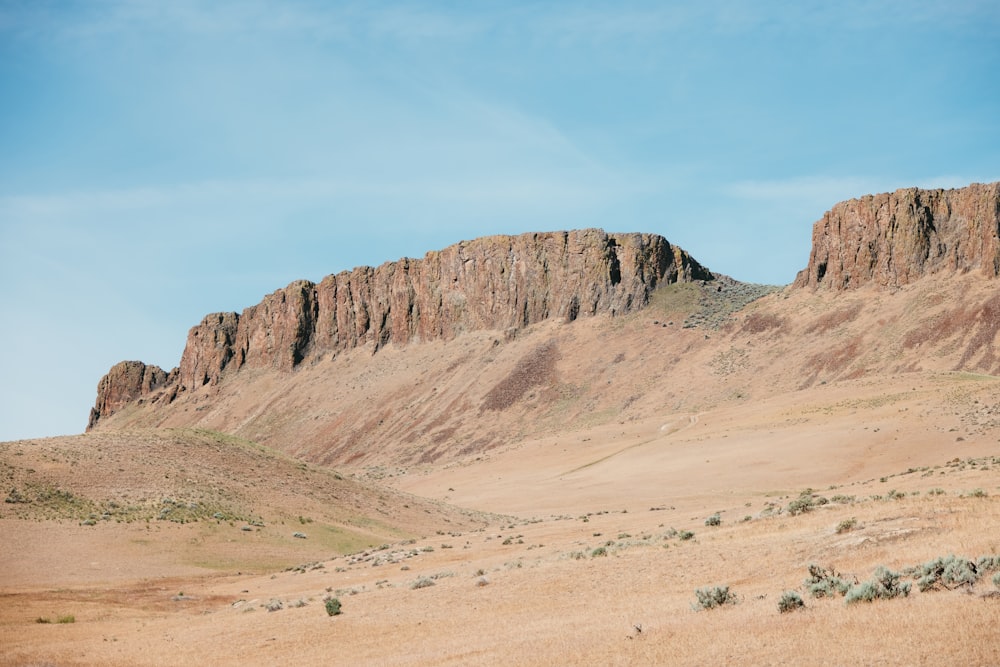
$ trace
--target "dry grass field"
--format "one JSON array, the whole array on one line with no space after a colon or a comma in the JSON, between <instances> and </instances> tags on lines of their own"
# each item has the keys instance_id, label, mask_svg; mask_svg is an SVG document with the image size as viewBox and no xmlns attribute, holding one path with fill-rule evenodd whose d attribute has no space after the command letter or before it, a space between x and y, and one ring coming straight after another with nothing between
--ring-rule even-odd
<instances>
[{"instance_id":1,"label":"dry grass field","mask_svg":"<svg viewBox=\"0 0 1000 667\"><path fill-rule=\"evenodd\" d=\"M989 293L945 281L898 293L833 296L775 293L739 312L727 327L679 327L699 302L688 290L662 295L634 319L544 324L493 353L511 363L477 368L468 360L492 343L478 334L367 359L344 358L340 379L373 394L387 415L409 406L437 418L437 409L403 390L422 377L453 404L451 381L476 404L454 427L454 443L433 460L422 460L395 440L351 465L325 466L313 441L258 444L245 430L186 426L98 431L84 436L0 443L0 638L0 665L342 664L347 665L1000 665L1000 379L979 366L992 349L978 333L990 324L975 317L964 330L939 324L956 308L967 314ZM881 566L896 572L908 595L850 603L839 593L814 598L809 566L837 576L856 594ZM950 556L975 567L974 581L927 577L922 566ZM491 389L520 378L528 385L507 409L475 411ZM695 590L728 587L730 601L707 610ZM465 448L476 427L510 435L479 449ZM921 320L913 304L938 327L937 337L917 341ZM296 380L332 392L315 369L303 369ZM778 603L792 591L804 604L782 614ZM527 357L541 365L538 382L518 360ZM550 340L556 340L557 359L541 358ZM340 600L341 614L327 614L328 598ZM276 418L293 418L290 399ZM463 376L463 363L486 377Z\"/></svg>"}]
</instances>

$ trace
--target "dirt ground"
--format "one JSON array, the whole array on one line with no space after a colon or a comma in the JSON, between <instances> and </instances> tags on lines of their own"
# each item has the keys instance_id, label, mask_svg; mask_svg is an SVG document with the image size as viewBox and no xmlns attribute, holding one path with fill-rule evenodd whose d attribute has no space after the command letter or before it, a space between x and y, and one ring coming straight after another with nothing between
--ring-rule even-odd
<instances>
[{"instance_id":1,"label":"dirt ground","mask_svg":"<svg viewBox=\"0 0 1000 667\"><path fill-rule=\"evenodd\" d=\"M382 481L400 492L486 513L484 523L439 527L342 556L287 534L317 526L292 522L249 532L225 522L97 522L13 518L4 506L0 619L0 662L9 665L133 665L317 663L390 665L593 664L1000 664L1000 592L987 572L975 584L920 592L915 582L908 597L848 605L841 597L814 599L804 585L810 563L834 569L852 583L866 581L880 564L900 572L951 553L973 560L1000 552L1000 429L989 412L1000 379L956 373L925 373L821 385L755 402L575 431L522 442L477 462L411 469ZM698 606L695 589L728 585L737 602L706 611ZM794 515L788 507L807 490L830 501ZM785 591L798 591L805 608L780 614L777 603ZM343 613L327 615L324 599L339 598Z\"/></svg>"}]
</instances>

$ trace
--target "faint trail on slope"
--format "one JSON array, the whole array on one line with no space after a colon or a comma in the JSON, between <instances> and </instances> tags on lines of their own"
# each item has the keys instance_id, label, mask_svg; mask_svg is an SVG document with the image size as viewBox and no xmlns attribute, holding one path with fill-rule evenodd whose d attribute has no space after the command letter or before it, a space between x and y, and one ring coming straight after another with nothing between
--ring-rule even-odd
<instances>
[{"instance_id":1,"label":"faint trail on slope","mask_svg":"<svg viewBox=\"0 0 1000 667\"><path fill-rule=\"evenodd\" d=\"M590 462L584 464L561 474L556 476L569 475L597 465L613 458L625 452L645 445L666 436L672 435L699 422L699 414L689 416L687 424L672 430L624 447L616 451ZM661 425L661 431L670 424Z\"/></svg>"}]
</instances>

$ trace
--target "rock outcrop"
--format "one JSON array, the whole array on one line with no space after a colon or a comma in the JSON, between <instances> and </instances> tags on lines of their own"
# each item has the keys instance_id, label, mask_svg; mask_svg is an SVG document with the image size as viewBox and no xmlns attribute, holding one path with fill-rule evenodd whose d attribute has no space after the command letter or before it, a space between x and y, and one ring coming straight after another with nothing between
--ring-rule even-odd
<instances>
[{"instance_id":1,"label":"rock outcrop","mask_svg":"<svg viewBox=\"0 0 1000 667\"><path fill-rule=\"evenodd\" d=\"M97 390L97 401L90 414L87 430L92 429L103 415L112 414L128 404L165 386L172 377L157 366L147 365L140 361L124 361L114 365L99 382Z\"/></svg>"},{"instance_id":2,"label":"rock outcrop","mask_svg":"<svg viewBox=\"0 0 1000 667\"><path fill-rule=\"evenodd\" d=\"M136 362L122 362L101 380L89 428L127 404L153 391L172 396L218 383L225 375L244 368L289 371L308 359L368 346L375 352L387 344L405 345L410 342L452 338L465 330L515 330L554 317L570 320L599 313L624 314L646 305L650 292L662 283L713 278L710 272L661 236L644 234L613 234L592 230L488 237L460 243L418 259L404 259L374 267L362 267L326 277L319 284L300 280L265 297L262 302L237 313L214 313L190 330L179 367L170 373Z\"/></svg>"},{"instance_id":3,"label":"rock outcrop","mask_svg":"<svg viewBox=\"0 0 1000 667\"><path fill-rule=\"evenodd\" d=\"M812 249L808 265L796 278L794 286L843 290L870 284L886 287L899 287L933 273L979 271L990 277L1000 276L1000 182L986 185L974 184L961 189L939 190L902 189L892 193L871 195L837 204L813 226Z\"/></svg>"}]
</instances>

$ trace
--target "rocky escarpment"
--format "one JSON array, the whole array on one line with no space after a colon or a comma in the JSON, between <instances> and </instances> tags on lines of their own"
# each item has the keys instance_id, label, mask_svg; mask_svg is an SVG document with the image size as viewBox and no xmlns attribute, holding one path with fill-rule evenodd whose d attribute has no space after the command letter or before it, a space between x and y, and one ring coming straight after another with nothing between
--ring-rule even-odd
<instances>
[{"instance_id":1,"label":"rocky escarpment","mask_svg":"<svg viewBox=\"0 0 1000 667\"><path fill-rule=\"evenodd\" d=\"M114 365L98 384L96 405L91 411L88 429L96 423L100 416L113 413L130 403L165 386L173 378L157 366L147 365L140 361L124 361Z\"/></svg>"},{"instance_id":2,"label":"rocky escarpment","mask_svg":"<svg viewBox=\"0 0 1000 667\"><path fill-rule=\"evenodd\" d=\"M837 204L813 226L812 249L807 268L799 273L794 284L798 287L822 287L841 291L869 284L887 287L900 287L927 275L942 272L960 273L978 271L990 277L1000 276L1000 182L987 185L975 184L960 189L942 190L901 189L893 193L871 195Z\"/></svg>"},{"instance_id":3,"label":"rocky escarpment","mask_svg":"<svg viewBox=\"0 0 1000 667\"><path fill-rule=\"evenodd\" d=\"M489 237L460 243L418 259L404 259L374 267L362 267L326 277L320 282L298 281L265 297L262 302L238 313L212 313L190 331L179 367L170 373L136 362L122 362L102 379L88 429L127 404L155 392L154 400L172 400L178 393L216 384L226 375L244 369L291 370L306 361L368 345L374 353L386 345L452 338L465 330L514 330L554 317L570 320L599 313L624 314L646 305L650 292L662 283L711 279L712 274L680 249L659 236L643 234L608 234L597 230Z\"/></svg>"}]
</instances>

